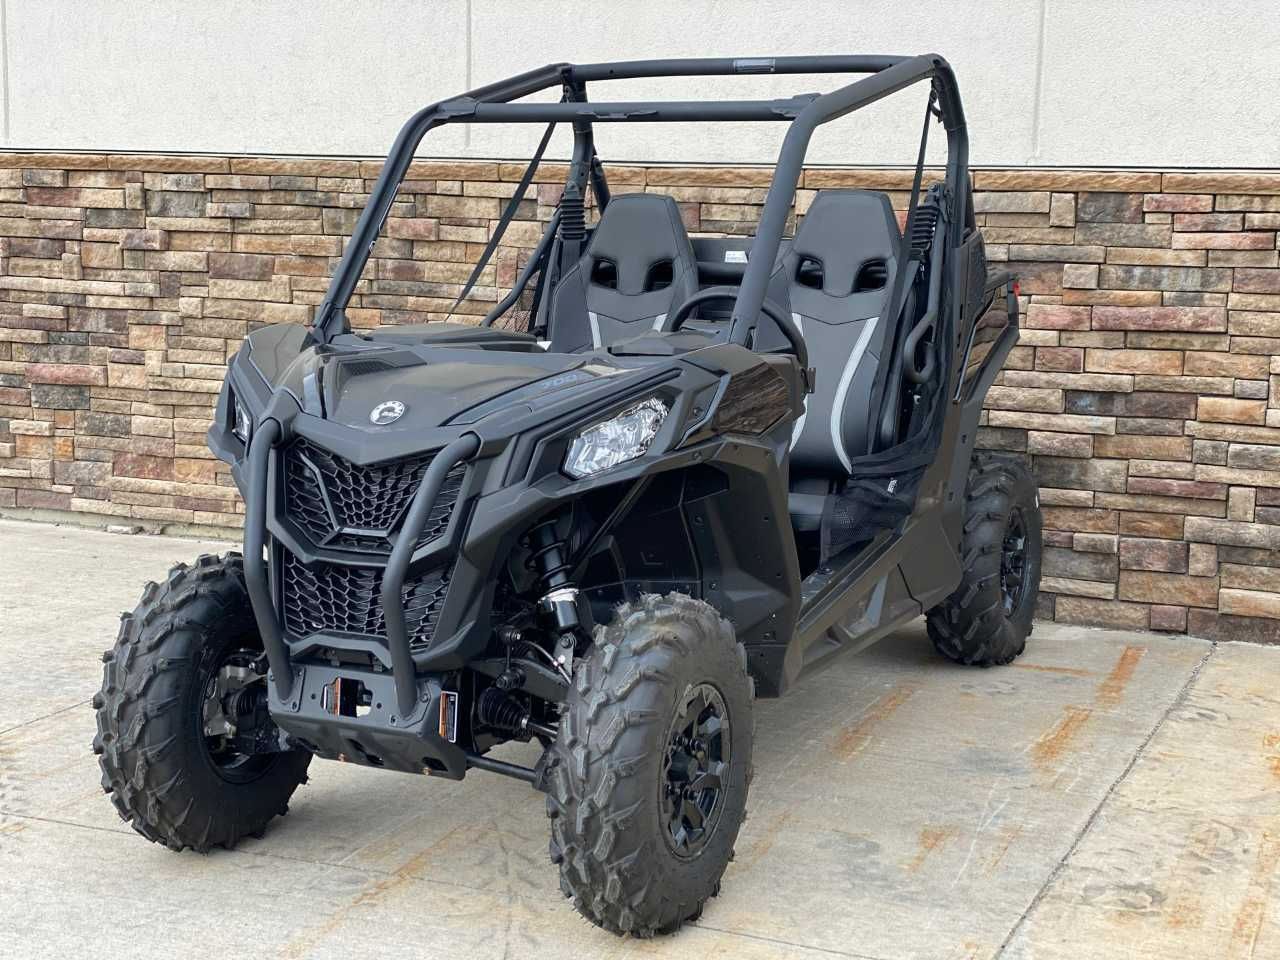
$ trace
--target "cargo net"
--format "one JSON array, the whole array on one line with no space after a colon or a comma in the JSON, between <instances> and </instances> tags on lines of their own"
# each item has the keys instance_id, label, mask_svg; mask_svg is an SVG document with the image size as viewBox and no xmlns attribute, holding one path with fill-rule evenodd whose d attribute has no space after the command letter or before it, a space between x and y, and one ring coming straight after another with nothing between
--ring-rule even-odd
<instances>
[{"instance_id":1,"label":"cargo net","mask_svg":"<svg viewBox=\"0 0 1280 960\"><path fill-rule=\"evenodd\" d=\"M528 333L534 331L539 301L543 270L538 268L532 275L516 300L504 311L495 316L491 324L493 328L516 333ZM524 269L526 263L523 250L518 265L520 269ZM500 293L506 292L500 289Z\"/></svg>"}]
</instances>

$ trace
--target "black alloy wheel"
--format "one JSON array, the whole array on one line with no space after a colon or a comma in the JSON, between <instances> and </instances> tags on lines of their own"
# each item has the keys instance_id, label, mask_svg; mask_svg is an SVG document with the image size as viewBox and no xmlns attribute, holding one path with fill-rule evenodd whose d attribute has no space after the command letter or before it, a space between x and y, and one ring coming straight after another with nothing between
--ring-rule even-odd
<instances>
[{"instance_id":1,"label":"black alloy wheel","mask_svg":"<svg viewBox=\"0 0 1280 960\"><path fill-rule=\"evenodd\" d=\"M697 856L714 833L722 808L724 780L730 759L731 743L728 714L721 694L712 684L702 683L688 690L677 711L670 730L664 767L662 810L666 829L665 838L675 855L687 858Z\"/></svg>"},{"instance_id":2,"label":"black alloy wheel","mask_svg":"<svg viewBox=\"0 0 1280 960\"><path fill-rule=\"evenodd\" d=\"M1024 593L1027 556L1027 535L1026 526L1021 508L1014 508L1010 514L1003 542L1001 565L1001 586L1005 615L1009 616L1019 607Z\"/></svg>"}]
</instances>

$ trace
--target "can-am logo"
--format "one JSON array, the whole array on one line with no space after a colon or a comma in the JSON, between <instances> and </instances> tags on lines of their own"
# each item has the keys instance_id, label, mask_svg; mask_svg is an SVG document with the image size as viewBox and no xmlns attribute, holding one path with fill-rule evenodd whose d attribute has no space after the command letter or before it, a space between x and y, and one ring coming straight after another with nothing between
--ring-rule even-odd
<instances>
[{"instance_id":1,"label":"can-am logo","mask_svg":"<svg viewBox=\"0 0 1280 960\"><path fill-rule=\"evenodd\" d=\"M378 425L388 425L399 419L405 412L406 408L405 404L399 401L392 400L383 402L374 407L369 416L371 423Z\"/></svg>"}]
</instances>

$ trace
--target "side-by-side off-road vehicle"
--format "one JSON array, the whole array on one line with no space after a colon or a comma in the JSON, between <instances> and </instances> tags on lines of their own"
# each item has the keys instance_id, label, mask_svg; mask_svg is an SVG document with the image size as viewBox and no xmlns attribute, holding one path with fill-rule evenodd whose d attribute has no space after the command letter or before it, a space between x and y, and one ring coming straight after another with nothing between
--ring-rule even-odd
<instances>
[{"instance_id":1,"label":"side-by-side off-road vehicle","mask_svg":"<svg viewBox=\"0 0 1280 960\"><path fill-rule=\"evenodd\" d=\"M94 745L113 804L141 835L174 849L230 847L283 812L314 756L455 780L475 768L525 780L547 796L551 859L578 911L606 930L643 936L676 929L717 892L743 821L752 769L753 697L778 697L827 657L871 643L923 614L935 647L950 660L983 666L1009 662L1024 649L1039 582L1041 524L1035 484L1021 462L974 453L983 398L1018 335L1018 290L1011 274L990 272L973 215L965 123L954 75L939 55L670 60L550 66L424 108L401 130L312 324L257 328L230 362L208 441L230 468L246 505L243 555L207 556L148 586L106 656ZM572 126L573 148L560 201L512 288L478 325L443 322L353 331L345 311L424 133L447 123L547 123L546 131L459 299L468 296L526 195L556 123ZM597 124L754 120L788 125L754 237L689 236L675 199L655 192L612 193L593 144ZM929 96L903 224L885 192L826 188L795 204L808 142L819 126L918 83ZM622 78L822 73L867 75L832 92L764 101L589 102L587 84ZM936 122L946 131L946 173L925 187L926 137ZM514 739L534 745L494 758L492 748ZM523 99L551 87L564 93L559 103Z\"/></svg>"}]
</instances>

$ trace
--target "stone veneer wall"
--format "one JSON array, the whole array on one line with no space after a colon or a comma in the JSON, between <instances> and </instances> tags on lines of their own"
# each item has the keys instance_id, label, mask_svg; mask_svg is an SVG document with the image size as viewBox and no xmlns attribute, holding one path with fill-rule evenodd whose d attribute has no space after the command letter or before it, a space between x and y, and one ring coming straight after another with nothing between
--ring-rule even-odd
<instances>
[{"instance_id":1,"label":"stone veneer wall","mask_svg":"<svg viewBox=\"0 0 1280 960\"><path fill-rule=\"evenodd\" d=\"M1040 482L1047 530L1041 614L1068 622L1189 632L1215 637L1280 641L1280 173L1099 172L1048 170L978 170L975 203L992 261L1008 261L1022 273L1024 332L990 398L981 445L1029 457ZM254 324L308 321L380 165L371 161L180 156L0 154L0 511L68 511L148 526L238 526L240 506L225 467L209 457L203 438L226 359ZM524 165L488 162L419 162L404 186L349 314L358 326L439 318L465 278ZM752 233L770 171L756 168L614 167L609 173L617 191L649 189L674 194L692 231ZM480 314L511 279L556 202L558 169L548 164L467 310ZM897 207L905 207L908 172L814 169L805 173L798 210L824 185L888 189Z\"/></svg>"}]
</instances>

